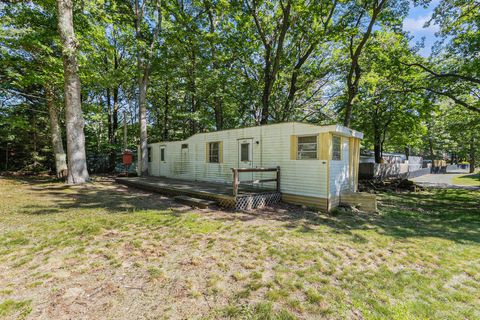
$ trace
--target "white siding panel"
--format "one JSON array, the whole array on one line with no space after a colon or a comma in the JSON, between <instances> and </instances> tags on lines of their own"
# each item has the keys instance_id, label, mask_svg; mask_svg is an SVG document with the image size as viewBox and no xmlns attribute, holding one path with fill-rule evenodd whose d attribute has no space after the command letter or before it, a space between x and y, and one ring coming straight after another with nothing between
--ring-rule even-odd
<instances>
[{"instance_id":1,"label":"white siding panel","mask_svg":"<svg viewBox=\"0 0 480 320\"><path fill-rule=\"evenodd\" d=\"M342 192L350 189L349 180L349 140L342 137L342 144L341 142L342 150L342 160L338 161L330 160L330 196L334 197L338 197L340 194Z\"/></svg>"},{"instance_id":2,"label":"white siding panel","mask_svg":"<svg viewBox=\"0 0 480 320\"><path fill-rule=\"evenodd\" d=\"M323 160L290 160L290 135L305 135L337 130L337 126L322 127L313 125L297 123L284 123L279 124L199 134L194 135L184 141L170 142L163 142L152 144L152 150L156 150L151 166L151 174L180 179L219 182L231 184L233 177L231 168L238 167L238 140L251 138L253 142L253 167L272 167L281 166L281 191L287 193L307 196L328 198L327 177L327 162ZM344 155L343 160L339 163L330 162L331 188L342 189L343 183L349 181L343 177L348 174L348 140L346 145L342 144ZM215 141L223 141L223 163L219 164L206 162L206 143ZM256 173L252 176L257 179L274 177L275 173ZM165 163L160 162L160 146L166 146L166 159ZM188 157L182 157L181 143L188 143ZM268 185L273 187L274 183Z\"/></svg>"}]
</instances>

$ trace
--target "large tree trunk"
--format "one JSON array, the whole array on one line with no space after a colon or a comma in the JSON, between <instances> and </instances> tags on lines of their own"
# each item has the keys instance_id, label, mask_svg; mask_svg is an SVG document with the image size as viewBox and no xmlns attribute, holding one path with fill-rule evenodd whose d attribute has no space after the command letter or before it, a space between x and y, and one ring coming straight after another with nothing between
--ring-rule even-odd
<instances>
[{"instance_id":1,"label":"large tree trunk","mask_svg":"<svg viewBox=\"0 0 480 320\"><path fill-rule=\"evenodd\" d=\"M63 145L61 129L59 123L58 114L58 110L55 104L55 100L54 95L50 87L46 86L45 87L46 100L49 113L50 127L52 143L53 153L54 151L55 160L56 176L59 178L63 178L67 177L68 169L67 167L66 156Z\"/></svg>"},{"instance_id":2,"label":"large tree trunk","mask_svg":"<svg viewBox=\"0 0 480 320\"><path fill-rule=\"evenodd\" d=\"M141 176L148 176L148 147L147 120L146 97L147 88L148 82L147 83L148 74L144 74L144 76L139 78L139 102L138 100L139 108L139 114L140 136L140 145L139 170ZM147 71L144 72L147 73Z\"/></svg>"},{"instance_id":3,"label":"large tree trunk","mask_svg":"<svg viewBox=\"0 0 480 320\"><path fill-rule=\"evenodd\" d=\"M62 46L62 52L64 71L65 108L66 114L67 151L68 167L68 183L73 184L83 183L89 181L89 176L87 168L85 149L84 122L81 106L81 102L80 79L78 74L77 51L77 42L75 38L73 25L72 0L57 0L58 24L58 28Z\"/></svg>"}]
</instances>

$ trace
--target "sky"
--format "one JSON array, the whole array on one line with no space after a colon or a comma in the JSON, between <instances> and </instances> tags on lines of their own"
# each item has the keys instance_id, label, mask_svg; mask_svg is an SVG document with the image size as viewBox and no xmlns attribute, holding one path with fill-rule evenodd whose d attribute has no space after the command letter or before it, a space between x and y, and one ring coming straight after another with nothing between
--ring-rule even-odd
<instances>
[{"instance_id":1,"label":"sky","mask_svg":"<svg viewBox=\"0 0 480 320\"><path fill-rule=\"evenodd\" d=\"M418 7L411 7L408 17L404 20L403 24L403 28L405 31L409 31L413 38L410 42L411 46L415 46L419 42L421 41L422 37L425 37L424 47L418 52L423 56L429 56L431 52L432 47L436 40L435 33L439 27L432 25L427 28L424 28L424 24L429 20L432 14L434 9L438 4L440 0L433 0L430 4L428 8Z\"/></svg>"}]
</instances>

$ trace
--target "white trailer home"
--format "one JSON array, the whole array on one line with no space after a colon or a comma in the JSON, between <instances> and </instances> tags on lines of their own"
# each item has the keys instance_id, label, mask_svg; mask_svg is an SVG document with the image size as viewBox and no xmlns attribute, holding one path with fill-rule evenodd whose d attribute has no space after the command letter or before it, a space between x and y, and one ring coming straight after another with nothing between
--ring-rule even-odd
<instances>
[{"instance_id":1,"label":"white trailer home","mask_svg":"<svg viewBox=\"0 0 480 320\"><path fill-rule=\"evenodd\" d=\"M214 182L224 184L227 189L232 183L234 178L232 168L280 168L281 183L279 188L284 202L315 207L328 211L339 204L344 199L349 202L358 185L359 148L363 133L338 125L320 126L295 122L275 124L205 133L198 133L182 141L166 141L149 144L149 175L192 181ZM270 172L242 172L239 179L253 181L272 177ZM262 184L262 187L272 187L272 182Z\"/></svg>"}]
</instances>

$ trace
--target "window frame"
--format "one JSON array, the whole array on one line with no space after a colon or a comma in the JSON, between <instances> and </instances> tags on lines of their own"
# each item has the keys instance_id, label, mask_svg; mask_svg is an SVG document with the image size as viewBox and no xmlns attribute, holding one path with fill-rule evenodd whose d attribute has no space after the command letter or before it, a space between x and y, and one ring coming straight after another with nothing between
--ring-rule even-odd
<instances>
[{"instance_id":1,"label":"window frame","mask_svg":"<svg viewBox=\"0 0 480 320\"><path fill-rule=\"evenodd\" d=\"M161 147L160 150L160 160L161 162L165 162L166 160L165 161L166 157L166 147Z\"/></svg>"},{"instance_id":2,"label":"window frame","mask_svg":"<svg viewBox=\"0 0 480 320\"><path fill-rule=\"evenodd\" d=\"M251 152L251 142L240 142L240 162L250 162L252 161ZM245 160L244 161L243 154L243 146L246 146L246 152L247 159Z\"/></svg>"},{"instance_id":3,"label":"window frame","mask_svg":"<svg viewBox=\"0 0 480 320\"><path fill-rule=\"evenodd\" d=\"M147 147L147 157L148 163L151 163L152 161L152 147Z\"/></svg>"},{"instance_id":4,"label":"window frame","mask_svg":"<svg viewBox=\"0 0 480 320\"><path fill-rule=\"evenodd\" d=\"M297 136L296 151L296 159L299 160L317 160L318 158L318 151L319 153L318 144L318 135L316 134L310 134L312 135L307 135ZM308 151L302 150L301 152L300 147L306 145L315 145L315 150ZM300 142L300 139L305 138L311 138L311 137L315 138L315 142ZM315 153L314 157L302 157L301 154L306 154L304 153L311 154Z\"/></svg>"},{"instance_id":5,"label":"window frame","mask_svg":"<svg viewBox=\"0 0 480 320\"><path fill-rule=\"evenodd\" d=\"M342 137L338 135L332 135L332 151L331 160L334 161L342 161ZM339 142L338 145L339 148L338 153L338 159L336 156L335 147L334 142L337 138Z\"/></svg>"},{"instance_id":6,"label":"window frame","mask_svg":"<svg viewBox=\"0 0 480 320\"><path fill-rule=\"evenodd\" d=\"M208 163L212 163L219 164L220 162L220 141L211 141L213 142L208 142ZM212 156L215 156L211 153L215 149L211 147L214 145L216 145L216 153L217 151L216 157L216 161L212 161Z\"/></svg>"}]
</instances>

